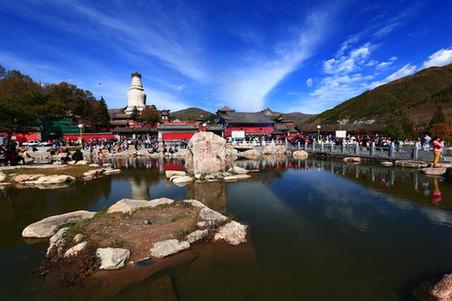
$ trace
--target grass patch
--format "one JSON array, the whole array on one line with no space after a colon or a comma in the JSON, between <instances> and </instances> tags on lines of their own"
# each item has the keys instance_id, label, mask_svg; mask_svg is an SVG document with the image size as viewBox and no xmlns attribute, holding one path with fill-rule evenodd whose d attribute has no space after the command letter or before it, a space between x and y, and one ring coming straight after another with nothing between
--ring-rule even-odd
<instances>
[{"instance_id":1,"label":"grass patch","mask_svg":"<svg viewBox=\"0 0 452 301\"><path fill-rule=\"evenodd\" d=\"M107 214L108 208L103 208L97 212L93 217L94 218L99 218L103 217Z\"/></svg>"},{"instance_id":2,"label":"grass patch","mask_svg":"<svg viewBox=\"0 0 452 301\"><path fill-rule=\"evenodd\" d=\"M177 222L177 221L190 217L186 214L184 214L182 215L176 216L172 218L171 218L170 222Z\"/></svg>"},{"instance_id":3,"label":"grass patch","mask_svg":"<svg viewBox=\"0 0 452 301\"><path fill-rule=\"evenodd\" d=\"M188 235L196 230L197 230L197 228L195 224L188 229L182 230L178 232L174 235L177 237L175 238L179 240L184 238Z\"/></svg>"},{"instance_id":4,"label":"grass patch","mask_svg":"<svg viewBox=\"0 0 452 301\"><path fill-rule=\"evenodd\" d=\"M120 239L115 239L115 241L114 239L110 245L110 247L115 248L119 248L123 247L124 244L124 240Z\"/></svg>"},{"instance_id":5,"label":"grass patch","mask_svg":"<svg viewBox=\"0 0 452 301\"><path fill-rule=\"evenodd\" d=\"M63 226L64 227L68 227L68 229L64 232L63 236L66 241L68 242L72 242L75 235L81 233L79 234L83 234L85 233L85 229L90 219L86 219L76 223L68 223Z\"/></svg>"},{"instance_id":6,"label":"grass patch","mask_svg":"<svg viewBox=\"0 0 452 301\"><path fill-rule=\"evenodd\" d=\"M119 221L110 221L112 222L108 222L103 225L106 227L113 227L118 225L119 223Z\"/></svg>"}]
</instances>

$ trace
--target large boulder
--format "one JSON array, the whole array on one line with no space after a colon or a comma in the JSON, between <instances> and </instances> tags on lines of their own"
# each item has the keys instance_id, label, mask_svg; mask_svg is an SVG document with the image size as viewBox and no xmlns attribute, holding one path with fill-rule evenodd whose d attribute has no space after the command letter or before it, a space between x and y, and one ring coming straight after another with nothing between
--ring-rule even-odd
<instances>
[{"instance_id":1,"label":"large boulder","mask_svg":"<svg viewBox=\"0 0 452 301\"><path fill-rule=\"evenodd\" d=\"M235 221L233 221L221 227L220 227L219 231L215 234L214 241L223 240L227 242L232 245L238 245L243 242L246 242L246 232L247 226L239 223Z\"/></svg>"},{"instance_id":2,"label":"large boulder","mask_svg":"<svg viewBox=\"0 0 452 301\"><path fill-rule=\"evenodd\" d=\"M130 251L126 249L118 248L98 248L96 251L96 256L100 259L101 263L99 269L108 270L114 270L119 269L123 267L130 256Z\"/></svg>"},{"instance_id":3,"label":"large boulder","mask_svg":"<svg viewBox=\"0 0 452 301\"><path fill-rule=\"evenodd\" d=\"M51 216L30 225L25 228L22 233L22 236L28 238L45 238L50 237L56 233L59 228L63 225L67 223L71 223L78 222L85 219L92 218L96 212L92 212L81 210L72 212L59 215Z\"/></svg>"},{"instance_id":4,"label":"large boulder","mask_svg":"<svg viewBox=\"0 0 452 301\"><path fill-rule=\"evenodd\" d=\"M224 170L226 166L226 150L225 145L226 141L221 137L210 132L200 132L193 135L188 144L188 150L186 158L186 165L187 171L191 174L208 174Z\"/></svg>"},{"instance_id":5,"label":"large boulder","mask_svg":"<svg viewBox=\"0 0 452 301\"><path fill-rule=\"evenodd\" d=\"M33 182L36 184L46 185L59 184L71 182L75 180L75 178L71 176L67 175L51 175L49 176L44 176L39 178L35 181Z\"/></svg>"},{"instance_id":6,"label":"large boulder","mask_svg":"<svg viewBox=\"0 0 452 301\"><path fill-rule=\"evenodd\" d=\"M180 242L176 239L173 239L169 240L158 242L154 244L152 249L151 250L151 255L158 258L163 258L177 253L183 250L190 248L190 243L186 241Z\"/></svg>"},{"instance_id":7,"label":"large boulder","mask_svg":"<svg viewBox=\"0 0 452 301\"><path fill-rule=\"evenodd\" d=\"M306 151L300 150L299 151L295 151L293 154L293 157L296 159L304 159L308 158L308 153Z\"/></svg>"},{"instance_id":8,"label":"large boulder","mask_svg":"<svg viewBox=\"0 0 452 301\"><path fill-rule=\"evenodd\" d=\"M107 213L121 212L122 213L131 213L135 210L140 208L155 207L162 205L173 204L174 200L166 198L158 198L160 199L156 199L149 201L143 200L139 200L123 199L119 201L114 204L108 209Z\"/></svg>"}]
</instances>

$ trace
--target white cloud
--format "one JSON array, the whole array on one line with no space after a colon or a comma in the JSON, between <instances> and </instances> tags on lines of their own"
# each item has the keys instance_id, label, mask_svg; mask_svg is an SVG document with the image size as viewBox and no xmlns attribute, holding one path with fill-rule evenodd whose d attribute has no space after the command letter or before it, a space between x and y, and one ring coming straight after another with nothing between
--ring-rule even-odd
<instances>
[{"instance_id":1,"label":"white cloud","mask_svg":"<svg viewBox=\"0 0 452 301\"><path fill-rule=\"evenodd\" d=\"M312 78L308 78L306 81L306 85L309 87L311 87L313 84L313 79Z\"/></svg>"},{"instance_id":2,"label":"white cloud","mask_svg":"<svg viewBox=\"0 0 452 301\"><path fill-rule=\"evenodd\" d=\"M197 44L196 32L195 28L186 24L196 24L196 22L185 22L192 16L168 16L158 4L152 4L153 8L147 15L147 19L141 19L135 14L135 19L131 22L126 10L121 7L111 7L108 14L103 11L95 9L93 5L89 6L77 1L64 1L52 0L57 5L63 5L62 9L69 9L81 16L81 26L69 26L65 19L54 17L51 22L57 22L64 29L71 31L79 30L92 35L96 37L101 34L105 38L111 38L127 45L115 48L125 57L134 57L139 61L143 59L142 54L153 57L153 62L170 68L192 79L203 81L208 79L201 65L201 61L198 57L199 48ZM88 25L90 21L95 22L97 26L82 26L84 24ZM136 55L137 51L142 55Z\"/></svg>"},{"instance_id":3,"label":"white cloud","mask_svg":"<svg viewBox=\"0 0 452 301\"><path fill-rule=\"evenodd\" d=\"M381 85L398 79L412 74L416 72L418 70L416 65L407 64L395 72L385 78L384 80L371 83L369 87L374 88Z\"/></svg>"},{"instance_id":4,"label":"white cloud","mask_svg":"<svg viewBox=\"0 0 452 301\"><path fill-rule=\"evenodd\" d=\"M175 95L165 92L157 90L151 89L145 89L145 93L147 94L147 105L155 104L157 108L162 109L169 109L173 111L184 109L191 106L182 100L181 100Z\"/></svg>"},{"instance_id":5,"label":"white cloud","mask_svg":"<svg viewBox=\"0 0 452 301\"><path fill-rule=\"evenodd\" d=\"M278 45L275 50L275 57L270 60L255 58L253 65L237 70L224 80L227 82L224 92L224 97L223 101L235 109L242 111L253 111L262 109L265 104L265 98L272 89L290 73L296 69L303 61L312 55L313 49L316 45L324 36L324 32L327 27L327 23L328 17L326 13L314 13L307 18L303 28L296 39L287 41Z\"/></svg>"},{"instance_id":6,"label":"white cloud","mask_svg":"<svg viewBox=\"0 0 452 301\"><path fill-rule=\"evenodd\" d=\"M438 66L438 67L446 65L452 63L452 49L442 49L438 51L429 56L429 59L423 63L423 67L426 68L434 66Z\"/></svg>"},{"instance_id":7,"label":"white cloud","mask_svg":"<svg viewBox=\"0 0 452 301\"><path fill-rule=\"evenodd\" d=\"M387 61L382 62L377 64L377 67L376 65L377 70L379 69L383 69L392 65L397 59L398 58L394 56L392 57Z\"/></svg>"},{"instance_id":8,"label":"white cloud","mask_svg":"<svg viewBox=\"0 0 452 301\"><path fill-rule=\"evenodd\" d=\"M362 46L358 48L354 49L350 51L348 56L342 54L344 50L342 47L337 57L330 59L324 62L323 67L323 72L330 74L350 73L356 71L358 68L366 63L366 59L370 56L370 43L367 43Z\"/></svg>"}]
</instances>

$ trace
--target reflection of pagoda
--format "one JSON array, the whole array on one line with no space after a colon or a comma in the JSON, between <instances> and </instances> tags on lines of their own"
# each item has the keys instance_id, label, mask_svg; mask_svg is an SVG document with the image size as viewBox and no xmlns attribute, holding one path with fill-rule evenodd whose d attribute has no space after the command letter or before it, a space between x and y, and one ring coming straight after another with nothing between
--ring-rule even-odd
<instances>
[{"instance_id":1,"label":"reflection of pagoda","mask_svg":"<svg viewBox=\"0 0 452 301\"><path fill-rule=\"evenodd\" d=\"M145 107L146 109L146 94L144 93L144 89L141 80L142 75L137 72L136 72L131 75L132 76L132 80L130 88L128 94L128 105L125 111L126 114L130 114L134 111L135 106L140 113Z\"/></svg>"},{"instance_id":2,"label":"reflection of pagoda","mask_svg":"<svg viewBox=\"0 0 452 301\"><path fill-rule=\"evenodd\" d=\"M137 180L138 179L134 179L130 181L129 180L131 192L131 198L137 200L148 200L150 199L150 195L149 188L145 180L141 179Z\"/></svg>"}]
</instances>

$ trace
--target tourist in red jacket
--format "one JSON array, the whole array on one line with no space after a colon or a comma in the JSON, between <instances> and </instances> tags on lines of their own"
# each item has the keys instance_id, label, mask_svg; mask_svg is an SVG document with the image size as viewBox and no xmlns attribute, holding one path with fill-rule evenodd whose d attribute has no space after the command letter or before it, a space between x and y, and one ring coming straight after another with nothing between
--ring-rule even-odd
<instances>
[{"instance_id":1,"label":"tourist in red jacket","mask_svg":"<svg viewBox=\"0 0 452 301\"><path fill-rule=\"evenodd\" d=\"M433 150L434 154L433 167L437 167L440 155L443 149L443 142L441 142L441 138L436 136L433 142Z\"/></svg>"}]
</instances>

